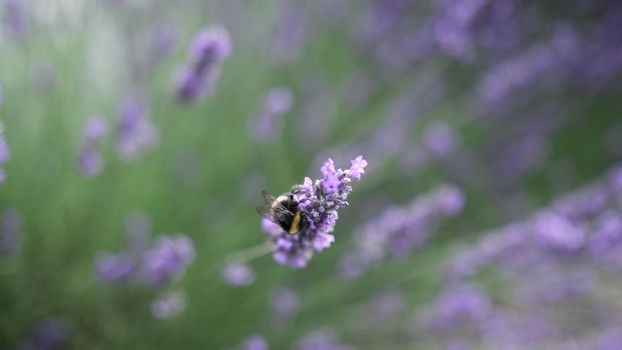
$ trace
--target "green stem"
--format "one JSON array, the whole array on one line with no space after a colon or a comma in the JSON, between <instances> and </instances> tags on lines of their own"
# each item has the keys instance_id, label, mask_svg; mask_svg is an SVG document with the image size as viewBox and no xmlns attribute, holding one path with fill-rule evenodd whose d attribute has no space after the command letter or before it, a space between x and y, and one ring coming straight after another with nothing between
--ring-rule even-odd
<instances>
[{"instance_id":1,"label":"green stem","mask_svg":"<svg viewBox=\"0 0 622 350\"><path fill-rule=\"evenodd\" d=\"M225 264L234 263L245 264L255 259L272 252L272 248L268 243L263 243L256 246L245 249L229 255L224 260Z\"/></svg>"}]
</instances>

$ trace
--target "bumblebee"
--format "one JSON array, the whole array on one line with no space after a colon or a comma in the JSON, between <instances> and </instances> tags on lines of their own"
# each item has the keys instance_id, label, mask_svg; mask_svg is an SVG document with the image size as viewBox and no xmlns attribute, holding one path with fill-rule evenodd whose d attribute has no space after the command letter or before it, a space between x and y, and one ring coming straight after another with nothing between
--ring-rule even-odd
<instances>
[{"instance_id":1,"label":"bumblebee","mask_svg":"<svg viewBox=\"0 0 622 350\"><path fill-rule=\"evenodd\" d=\"M298 206L300 204L296 201L292 192L287 192L282 194L275 198L266 191L262 191L261 194L265 202L265 206L257 207L258 213L263 217L279 225L284 230L290 234L294 235L302 230L306 226L306 222L303 218Z\"/></svg>"}]
</instances>

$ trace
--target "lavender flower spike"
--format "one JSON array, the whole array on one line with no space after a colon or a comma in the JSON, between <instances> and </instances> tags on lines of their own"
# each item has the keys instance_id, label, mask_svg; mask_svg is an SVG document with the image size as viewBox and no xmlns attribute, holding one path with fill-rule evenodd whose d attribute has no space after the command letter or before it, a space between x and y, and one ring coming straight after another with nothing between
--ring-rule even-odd
<instances>
[{"instance_id":1,"label":"lavender flower spike","mask_svg":"<svg viewBox=\"0 0 622 350\"><path fill-rule=\"evenodd\" d=\"M181 276L194 259L195 253L192 241L185 235L181 233L173 236L161 236L155 242L154 247L144 253L142 261L144 278L152 287L160 287Z\"/></svg>"},{"instance_id":2,"label":"lavender flower spike","mask_svg":"<svg viewBox=\"0 0 622 350\"><path fill-rule=\"evenodd\" d=\"M225 266L221 273L221 276L225 283L231 286L235 286L246 287L250 286L255 280L255 273L249 266L241 264L234 264L236 263Z\"/></svg>"},{"instance_id":3,"label":"lavender flower spike","mask_svg":"<svg viewBox=\"0 0 622 350\"><path fill-rule=\"evenodd\" d=\"M273 226L261 225L270 236L269 240L273 248L273 259L281 264L286 264L294 268L304 268L315 252L319 252L329 247L334 242L335 238L332 234L338 218L338 210L348 205L347 198L352 190L351 184L352 180L360 180L367 163L361 155L352 161L352 167L346 170L336 169L332 160L328 159L321 168L324 178L313 181L307 177L302 184L295 186L292 192L296 200L299 204L298 208L304 221L301 225L304 229L293 235Z\"/></svg>"},{"instance_id":4,"label":"lavender flower spike","mask_svg":"<svg viewBox=\"0 0 622 350\"><path fill-rule=\"evenodd\" d=\"M180 102L187 103L193 102L210 94L219 75L221 62L225 60L230 54L232 49L231 40L227 31L223 28L212 28L203 31L196 37L190 49L191 58L189 63L178 72L177 81L177 97Z\"/></svg>"},{"instance_id":5,"label":"lavender flower spike","mask_svg":"<svg viewBox=\"0 0 622 350\"><path fill-rule=\"evenodd\" d=\"M279 129L280 125L280 121L285 114L291 109L293 102L293 94L289 89L282 87L279 87L269 90L264 98L263 104L260 111L254 117L249 124L249 129L252 136L257 140L264 143L269 141Z\"/></svg>"},{"instance_id":6,"label":"lavender flower spike","mask_svg":"<svg viewBox=\"0 0 622 350\"><path fill-rule=\"evenodd\" d=\"M151 304L151 310L152 314L156 319L163 320L169 319L173 317L177 316L184 310L185 306L185 300L184 296L178 293L169 293L162 296L156 300Z\"/></svg>"},{"instance_id":7,"label":"lavender flower spike","mask_svg":"<svg viewBox=\"0 0 622 350\"><path fill-rule=\"evenodd\" d=\"M121 159L128 162L135 160L141 155L149 149L153 148L159 142L159 133L150 120L145 105L138 99L130 97L125 102L121 110L118 121L116 133L116 144L118 153Z\"/></svg>"},{"instance_id":8,"label":"lavender flower spike","mask_svg":"<svg viewBox=\"0 0 622 350\"><path fill-rule=\"evenodd\" d=\"M107 131L107 125L106 120L100 117L93 117L89 119L84 128L84 139L79 149L77 160L79 170L85 177L91 177L100 173L103 169L104 165L104 161L99 149L101 140Z\"/></svg>"},{"instance_id":9,"label":"lavender flower spike","mask_svg":"<svg viewBox=\"0 0 622 350\"><path fill-rule=\"evenodd\" d=\"M6 173L5 173L3 168L1 167L3 166L9 161L11 156L9 148L7 143L6 140L2 134L2 128L3 126L0 122L0 183L4 182L6 178Z\"/></svg>"},{"instance_id":10,"label":"lavender flower spike","mask_svg":"<svg viewBox=\"0 0 622 350\"><path fill-rule=\"evenodd\" d=\"M241 350L267 350L269 349L268 344L266 340L263 336L256 334L245 339L245 340L241 348Z\"/></svg>"}]
</instances>

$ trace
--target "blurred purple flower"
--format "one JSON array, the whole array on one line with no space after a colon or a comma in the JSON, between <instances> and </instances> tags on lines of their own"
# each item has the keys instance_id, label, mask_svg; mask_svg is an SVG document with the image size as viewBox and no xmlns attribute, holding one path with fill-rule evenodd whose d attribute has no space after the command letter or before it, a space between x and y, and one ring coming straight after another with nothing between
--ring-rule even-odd
<instances>
[{"instance_id":1,"label":"blurred purple flower","mask_svg":"<svg viewBox=\"0 0 622 350\"><path fill-rule=\"evenodd\" d=\"M95 268L97 277L101 282L110 283L121 285L127 284L134 281L137 276L138 268L138 264L135 257L125 254L108 254L100 253L96 259Z\"/></svg>"},{"instance_id":2,"label":"blurred purple flower","mask_svg":"<svg viewBox=\"0 0 622 350\"><path fill-rule=\"evenodd\" d=\"M178 43L178 36L176 32L172 27L168 26L160 26L154 31L152 39L150 46L151 57L152 63L156 63L165 59L175 50Z\"/></svg>"},{"instance_id":3,"label":"blurred purple flower","mask_svg":"<svg viewBox=\"0 0 622 350\"><path fill-rule=\"evenodd\" d=\"M182 275L190 263L194 260L195 254L194 248L191 240L185 234L177 234L173 236L161 236L156 239L153 247L145 252L142 257L142 272L148 284L154 287L160 287L168 283Z\"/></svg>"},{"instance_id":4,"label":"blurred purple flower","mask_svg":"<svg viewBox=\"0 0 622 350\"><path fill-rule=\"evenodd\" d=\"M616 350L622 348L622 330L617 325L607 329L603 330L597 336L595 340L592 348L595 350Z\"/></svg>"},{"instance_id":5,"label":"blurred purple flower","mask_svg":"<svg viewBox=\"0 0 622 350\"><path fill-rule=\"evenodd\" d=\"M271 41L273 44L271 52L273 60L280 64L285 64L295 62L299 57L308 36L309 29L310 24L303 5L297 1L283 0L278 7L279 12L277 15L276 23Z\"/></svg>"},{"instance_id":6,"label":"blurred purple flower","mask_svg":"<svg viewBox=\"0 0 622 350\"><path fill-rule=\"evenodd\" d=\"M522 91L537 91L534 86L540 82L550 84L557 78L559 73L556 59L554 54L550 48L544 45L540 45L532 48L519 55L497 65L484 75L479 88L481 98L484 106L494 108L501 108L508 103L508 98L515 98Z\"/></svg>"},{"instance_id":7,"label":"blurred purple flower","mask_svg":"<svg viewBox=\"0 0 622 350\"><path fill-rule=\"evenodd\" d=\"M19 343L16 349L21 350L59 350L65 348L67 342L70 336L70 332L62 322L56 319L48 319L38 323L29 334L26 339Z\"/></svg>"},{"instance_id":8,"label":"blurred purple flower","mask_svg":"<svg viewBox=\"0 0 622 350\"><path fill-rule=\"evenodd\" d=\"M26 17L25 8L26 2L22 0L3 0L3 21L4 29L8 37L15 40L19 40L23 38L26 30Z\"/></svg>"},{"instance_id":9,"label":"blurred purple flower","mask_svg":"<svg viewBox=\"0 0 622 350\"><path fill-rule=\"evenodd\" d=\"M86 140L91 141L99 141L104 136L107 131L107 123L105 119L98 116L96 116L89 119L86 124L84 130L84 135Z\"/></svg>"},{"instance_id":10,"label":"blurred purple flower","mask_svg":"<svg viewBox=\"0 0 622 350\"><path fill-rule=\"evenodd\" d=\"M158 132L149 120L148 113L143 103L139 100L135 98L128 98L125 102L121 109L118 121L116 133L116 144L118 153L121 159L128 162L135 160L143 153L157 144L159 140Z\"/></svg>"},{"instance_id":11,"label":"blurred purple flower","mask_svg":"<svg viewBox=\"0 0 622 350\"><path fill-rule=\"evenodd\" d=\"M360 156L353 161L353 169L335 169L332 159L328 159L320 169L325 178L316 180L315 184L309 177L305 178L304 183L296 186L293 192L304 222L304 229L293 236L283 230L277 231L269 228L270 239L273 249L273 259L281 264L286 264L293 268L304 268L315 252L319 252L329 247L334 241L333 231L338 217L338 210L348 205L347 198L352 189L350 185L353 179L359 179L367 162Z\"/></svg>"},{"instance_id":12,"label":"blurred purple flower","mask_svg":"<svg viewBox=\"0 0 622 350\"><path fill-rule=\"evenodd\" d=\"M198 34L190 48L190 60L187 65L180 70L177 77L177 97L180 102L185 103L190 103L205 97L211 93L218 78L222 62L231 54L232 46L229 34L224 28L217 27L204 30Z\"/></svg>"},{"instance_id":13,"label":"blurred purple flower","mask_svg":"<svg viewBox=\"0 0 622 350\"><path fill-rule=\"evenodd\" d=\"M503 257L508 257L517 252L527 243L527 230L523 225L515 223L511 223L506 226L498 230L488 234L476 244L472 247L456 253L450 261L450 276L449 280L458 279L458 280L473 277L483 267Z\"/></svg>"},{"instance_id":14,"label":"blurred purple flower","mask_svg":"<svg viewBox=\"0 0 622 350\"><path fill-rule=\"evenodd\" d=\"M406 208L394 207L388 208L378 217L370 221L358 230L354 237L356 246L340 260L337 267L339 276L345 279L354 279L359 277L368 269L381 263L390 252L397 257L405 257L423 244L429 235L443 219L460 214L464 205L464 196L460 190L454 186L444 185L421 197L416 197Z\"/></svg>"},{"instance_id":15,"label":"blurred purple flower","mask_svg":"<svg viewBox=\"0 0 622 350\"><path fill-rule=\"evenodd\" d=\"M269 90L264 99L261 110L250 120L249 127L251 135L257 140L261 142L266 142L272 138L276 132L281 118L289 111L293 103L293 94L287 88L280 87Z\"/></svg>"},{"instance_id":16,"label":"blurred purple flower","mask_svg":"<svg viewBox=\"0 0 622 350\"><path fill-rule=\"evenodd\" d=\"M225 283L232 286L249 287L255 280L256 276L254 271L249 266L240 264L229 264L222 269L221 276Z\"/></svg>"},{"instance_id":17,"label":"blurred purple flower","mask_svg":"<svg viewBox=\"0 0 622 350\"><path fill-rule=\"evenodd\" d=\"M588 241L590 253L595 257L600 257L619 246L622 241L622 216L617 212L611 210L606 212L595 221L593 229L594 230Z\"/></svg>"},{"instance_id":18,"label":"blurred purple flower","mask_svg":"<svg viewBox=\"0 0 622 350\"><path fill-rule=\"evenodd\" d=\"M367 165L367 161L362 158L362 156L358 156L358 157L351 161L350 176L351 178L356 180L360 180L361 176L361 175L365 173L365 168Z\"/></svg>"},{"instance_id":19,"label":"blurred purple flower","mask_svg":"<svg viewBox=\"0 0 622 350\"><path fill-rule=\"evenodd\" d=\"M104 165L104 161L99 149L101 140L107 131L107 124L105 119L101 117L96 116L90 118L87 122L84 128L84 139L79 149L77 160L79 170L85 177L91 177L100 173L103 169Z\"/></svg>"},{"instance_id":20,"label":"blurred purple flower","mask_svg":"<svg viewBox=\"0 0 622 350\"><path fill-rule=\"evenodd\" d=\"M4 182L6 178L6 174L2 168L3 164L4 165L10 160L11 154L7 143L6 140L2 134L3 130L2 131L3 126L0 122L0 183Z\"/></svg>"},{"instance_id":21,"label":"blurred purple flower","mask_svg":"<svg viewBox=\"0 0 622 350\"><path fill-rule=\"evenodd\" d=\"M444 330L451 329L464 322L481 322L491 314L492 308L491 302L485 292L474 285L460 285L451 287L441 293L436 302L431 313L425 321L427 325L433 329L440 329Z\"/></svg>"},{"instance_id":22,"label":"blurred purple flower","mask_svg":"<svg viewBox=\"0 0 622 350\"><path fill-rule=\"evenodd\" d=\"M493 348L541 348L541 346L552 339L556 334L556 327L554 323L549 320L546 313L537 310L524 314L507 310L496 310L493 314L489 315L486 319L476 324L479 329L478 332L482 340ZM553 344L559 343L559 340Z\"/></svg>"},{"instance_id":23,"label":"blurred purple flower","mask_svg":"<svg viewBox=\"0 0 622 350\"><path fill-rule=\"evenodd\" d=\"M535 218L535 231L536 239L543 245L556 249L568 251L575 251L582 247L585 240L585 232L581 227L574 224L562 216L552 213L544 213Z\"/></svg>"},{"instance_id":24,"label":"blurred purple flower","mask_svg":"<svg viewBox=\"0 0 622 350\"><path fill-rule=\"evenodd\" d=\"M148 218L133 216L128 219L126 227L130 245L126 250L117 254L99 253L95 263L95 269L98 279L103 282L122 285L143 283L157 289L165 286L183 274L189 265L194 259L195 253L192 241L185 235L181 233L173 235L161 235L149 246L147 239L149 224Z\"/></svg>"},{"instance_id":25,"label":"blurred purple flower","mask_svg":"<svg viewBox=\"0 0 622 350\"><path fill-rule=\"evenodd\" d=\"M185 299L181 294L177 293L169 293L164 295L151 303L151 310L152 314L156 319L163 320L169 319L178 315L185 309Z\"/></svg>"},{"instance_id":26,"label":"blurred purple flower","mask_svg":"<svg viewBox=\"0 0 622 350\"><path fill-rule=\"evenodd\" d=\"M525 284L520 287L530 303L542 305L552 303L560 304L567 301L571 303L576 301L576 297L586 295L592 291L596 283L596 272L585 265L583 268L574 268L568 271L556 265L542 262L540 266L535 266L530 268L530 278L538 281L537 283ZM571 298L575 298L572 300L567 300Z\"/></svg>"},{"instance_id":27,"label":"blurred purple flower","mask_svg":"<svg viewBox=\"0 0 622 350\"><path fill-rule=\"evenodd\" d=\"M0 257L7 257L16 253L21 243L21 231L22 221L19 212L15 209L6 209L0 217Z\"/></svg>"},{"instance_id":28,"label":"blurred purple flower","mask_svg":"<svg viewBox=\"0 0 622 350\"><path fill-rule=\"evenodd\" d=\"M434 27L434 38L440 50L450 56L456 58L463 60L473 60L475 53L475 39L471 29L481 11L487 4L488 0L461 0L459 1L449 1L441 2L444 6L442 9L442 15L436 19Z\"/></svg>"},{"instance_id":29,"label":"blurred purple flower","mask_svg":"<svg viewBox=\"0 0 622 350\"><path fill-rule=\"evenodd\" d=\"M268 344L266 340L263 336L259 335L252 335L247 338L244 342L241 348L241 350L267 350L269 349Z\"/></svg>"},{"instance_id":30,"label":"blurred purple flower","mask_svg":"<svg viewBox=\"0 0 622 350\"><path fill-rule=\"evenodd\" d=\"M4 165L5 164L9 161L10 157L10 151L8 147L8 145L4 137L0 135L0 165Z\"/></svg>"},{"instance_id":31,"label":"blurred purple flower","mask_svg":"<svg viewBox=\"0 0 622 350\"><path fill-rule=\"evenodd\" d=\"M270 300L273 321L277 327L284 327L298 311L300 307L300 302L299 298L295 292L288 288L280 288L272 292Z\"/></svg>"},{"instance_id":32,"label":"blurred purple flower","mask_svg":"<svg viewBox=\"0 0 622 350\"><path fill-rule=\"evenodd\" d=\"M448 156L456 150L457 144L455 131L447 124L443 122L435 122L428 125L425 131L424 142L427 150L433 155L439 158L444 158Z\"/></svg>"},{"instance_id":33,"label":"blurred purple flower","mask_svg":"<svg viewBox=\"0 0 622 350\"><path fill-rule=\"evenodd\" d=\"M78 167L81 173L86 177L92 177L97 175L103 170L104 166L104 160L99 151L94 149L90 147L83 147L79 154L77 159Z\"/></svg>"}]
</instances>

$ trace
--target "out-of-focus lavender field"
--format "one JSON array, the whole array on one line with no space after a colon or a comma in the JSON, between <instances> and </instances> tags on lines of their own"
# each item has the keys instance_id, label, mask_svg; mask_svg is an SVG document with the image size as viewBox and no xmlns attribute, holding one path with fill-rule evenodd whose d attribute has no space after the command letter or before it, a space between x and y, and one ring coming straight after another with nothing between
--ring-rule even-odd
<instances>
[{"instance_id":1,"label":"out-of-focus lavender field","mask_svg":"<svg viewBox=\"0 0 622 350\"><path fill-rule=\"evenodd\" d=\"M622 350L622 3L618 1L406 0L278 0L254 1L232 0L0 0L0 349L284 349L313 350L392 349L575 349ZM293 188L302 218L302 229L293 236L256 213L263 189L276 196Z\"/></svg>"}]
</instances>

